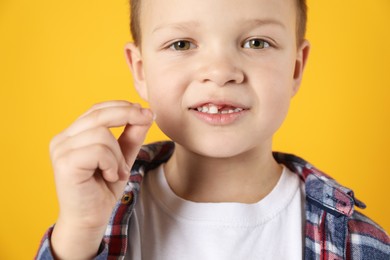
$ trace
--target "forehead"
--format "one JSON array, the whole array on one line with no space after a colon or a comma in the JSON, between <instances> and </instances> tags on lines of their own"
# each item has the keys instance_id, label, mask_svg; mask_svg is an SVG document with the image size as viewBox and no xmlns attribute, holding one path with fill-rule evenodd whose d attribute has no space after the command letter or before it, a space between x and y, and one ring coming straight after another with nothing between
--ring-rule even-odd
<instances>
[{"instance_id":1,"label":"forehead","mask_svg":"<svg viewBox=\"0 0 390 260\"><path fill-rule=\"evenodd\" d=\"M209 26L220 23L229 27L229 22L234 23L253 20L272 20L284 25L287 28L291 27L295 31L296 11L296 7L295 0L142 0L142 5L141 9L140 20L142 31L147 30L155 30L156 27L183 22L190 22L202 25Z\"/></svg>"}]
</instances>

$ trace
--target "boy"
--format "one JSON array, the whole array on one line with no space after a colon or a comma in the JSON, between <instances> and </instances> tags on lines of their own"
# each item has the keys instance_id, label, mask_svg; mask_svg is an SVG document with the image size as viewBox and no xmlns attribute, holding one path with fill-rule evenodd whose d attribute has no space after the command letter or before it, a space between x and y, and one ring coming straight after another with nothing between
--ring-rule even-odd
<instances>
[{"instance_id":1,"label":"boy","mask_svg":"<svg viewBox=\"0 0 390 260\"><path fill-rule=\"evenodd\" d=\"M150 103L151 110L123 101L113 101L95 105L68 128L53 139L51 149L60 209L58 221L45 237L36 258L81 259L100 258L163 259L389 259L390 251L389 238L383 230L370 220L354 210L354 206L364 207L347 188L341 186L309 164L294 156L272 152L272 137L286 116L291 98L298 90L309 51L309 44L304 38L306 10L304 1L292 0L210 0L206 1L192 0L132 0L132 31L135 43L126 45L126 54L139 95ZM153 119L174 142L158 143L140 148ZM108 128L125 125L125 130L117 142Z\"/></svg>"}]
</instances>

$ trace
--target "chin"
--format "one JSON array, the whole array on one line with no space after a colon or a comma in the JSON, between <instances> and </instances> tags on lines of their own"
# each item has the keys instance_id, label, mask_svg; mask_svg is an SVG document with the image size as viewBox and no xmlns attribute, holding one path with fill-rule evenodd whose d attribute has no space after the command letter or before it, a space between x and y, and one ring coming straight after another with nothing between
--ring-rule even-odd
<instances>
[{"instance_id":1,"label":"chin","mask_svg":"<svg viewBox=\"0 0 390 260\"><path fill-rule=\"evenodd\" d=\"M191 128L176 128L169 127L165 128L161 128L165 134L181 147L184 150L204 157L225 159L241 156L256 151L257 149L270 148L267 135L260 135L253 131L246 131L242 129L236 129L228 128L230 129L218 128L207 129Z\"/></svg>"},{"instance_id":2,"label":"chin","mask_svg":"<svg viewBox=\"0 0 390 260\"><path fill-rule=\"evenodd\" d=\"M206 140L200 141L196 141L192 143L186 143L180 144L183 148L195 153L204 157L223 159L226 159L239 156L253 149L253 143L251 146L247 146L240 142L233 142L224 140L219 141L215 140L207 142Z\"/></svg>"}]
</instances>

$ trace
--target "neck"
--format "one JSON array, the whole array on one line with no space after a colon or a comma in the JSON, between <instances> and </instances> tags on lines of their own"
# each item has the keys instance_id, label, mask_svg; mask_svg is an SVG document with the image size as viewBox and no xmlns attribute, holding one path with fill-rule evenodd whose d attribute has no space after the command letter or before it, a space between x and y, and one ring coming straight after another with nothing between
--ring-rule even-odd
<instances>
[{"instance_id":1,"label":"neck","mask_svg":"<svg viewBox=\"0 0 390 260\"><path fill-rule=\"evenodd\" d=\"M172 190L180 197L187 200L198 202L229 202L254 203L265 197L274 187L278 181L282 171L282 167L273 159L271 148L265 149L254 149L243 154L227 158L211 158L194 153L177 144L175 150L171 158L165 165L165 172L167 180Z\"/></svg>"}]
</instances>

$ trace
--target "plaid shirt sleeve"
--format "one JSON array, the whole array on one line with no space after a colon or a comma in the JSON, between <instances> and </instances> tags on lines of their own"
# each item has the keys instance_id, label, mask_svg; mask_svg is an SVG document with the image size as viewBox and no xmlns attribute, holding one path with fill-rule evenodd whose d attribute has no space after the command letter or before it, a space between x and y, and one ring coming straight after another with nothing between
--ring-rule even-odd
<instances>
[{"instance_id":1,"label":"plaid shirt sleeve","mask_svg":"<svg viewBox=\"0 0 390 260\"><path fill-rule=\"evenodd\" d=\"M40 247L35 257L35 259L44 260L51 260L55 259L52 252L50 240L51 236L54 226L51 226L46 232L40 243ZM108 248L107 244L103 241L100 247L97 255L95 259L96 260L102 260L107 259L108 253Z\"/></svg>"},{"instance_id":2,"label":"plaid shirt sleeve","mask_svg":"<svg viewBox=\"0 0 390 260\"><path fill-rule=\"evenodd\" d=\"M348 228L347 251L347 259L383 259L390 260L390 244L389 237L383 229L370 219L361 213L356 211L348 221Z\"/></svg>"}]
</instances>

